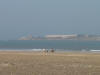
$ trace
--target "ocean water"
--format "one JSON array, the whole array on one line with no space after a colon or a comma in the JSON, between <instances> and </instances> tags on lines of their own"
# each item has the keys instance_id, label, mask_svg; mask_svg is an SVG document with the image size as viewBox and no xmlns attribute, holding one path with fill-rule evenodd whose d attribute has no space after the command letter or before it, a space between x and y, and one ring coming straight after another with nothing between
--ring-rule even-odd
<instances>
[{"instance_id":1,"label":"ocean water","mask_svg":"<svg viewBox=\"0 0 100 75\"><path fill-rule=\"evenodd\" d=\"M39 50L45 48L45 49L49 49L54 48L55 50L66 51L85 51L96 50L100 50L100 41L89 41L75 40L29 40L31 41L27 40L10 40L8 41L0 41L0 50Z\"/></svg>"}]
</instances>

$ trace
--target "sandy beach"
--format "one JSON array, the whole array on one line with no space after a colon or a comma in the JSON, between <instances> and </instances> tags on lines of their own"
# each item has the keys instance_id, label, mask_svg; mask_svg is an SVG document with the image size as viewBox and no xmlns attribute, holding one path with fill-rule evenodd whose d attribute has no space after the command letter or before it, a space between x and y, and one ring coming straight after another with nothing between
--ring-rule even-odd
<instances>
[{"instance_id":1,"label":"sandy beach","mask_svg":"<svg viewBox=\"0 0 100 75\"><path fill-rule=\"evenodd\" d=\"M82 52L84 53L80 52L60 52L50 53L36 52L28 51L30 52L26 51L0 51L0 75L100 75L100 53L96 53Z\"/></svg>"}]
</instances>

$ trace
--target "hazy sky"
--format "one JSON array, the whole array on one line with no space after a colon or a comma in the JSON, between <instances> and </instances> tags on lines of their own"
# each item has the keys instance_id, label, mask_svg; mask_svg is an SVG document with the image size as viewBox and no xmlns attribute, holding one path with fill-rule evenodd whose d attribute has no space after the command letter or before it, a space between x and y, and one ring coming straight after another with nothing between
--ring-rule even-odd
<instances>
[{"instance_id":1,"label":"hazy sky","mask_svg":"<svg viewBox=\"0 0 100 75\"><path fill-rule=\"evenodd\" d=\"M100 34L100 0L0 0L0 40L16 39L22 36L25 36L31 34L36 36L37 35L41 35L52 34Z\"/></svg>"}]
</instances>

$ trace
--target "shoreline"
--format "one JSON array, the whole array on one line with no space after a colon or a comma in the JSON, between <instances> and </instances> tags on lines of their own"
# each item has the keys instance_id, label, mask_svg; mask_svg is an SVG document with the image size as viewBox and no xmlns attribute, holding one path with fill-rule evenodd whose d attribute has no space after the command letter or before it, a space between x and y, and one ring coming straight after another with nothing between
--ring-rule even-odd
<instances>
[{"instance_id":1,"label":"shoreline","mask_svg":"<svg viewBox=\"0 0 100 75\"><path fill-rule=\"evenodd\" d=\"M19 52L43 52L43 50L41 49L0 49L0 51L6 51ZM55 49L57 50L53 50L58 53L63 53L61 52L65 53L63 52L67 53L65 52L70 52L77 53L75 52L85 53L92 52L96 52L100 53L100 50L86 50L88 51L84 50L66 50L58 49L60 50ZM49 51L50 53L50 49L46 49Z\"/></svg>"},{"instance_id":2,"label":"shoreline","mask_svg":"<svg viewBox=\"0 0 100 75\"><path fill-rule=\"evenodd\" d=\"M51 55L56 56L78 56L91 55L100 55L100 52L84 51L85 52L81 51L56 51L53 53L49 51L49 52L38 51L26 50L0 50L0 54L18 54L31 55L49 55L53 56Z\"/></svg>"}]
</instances>

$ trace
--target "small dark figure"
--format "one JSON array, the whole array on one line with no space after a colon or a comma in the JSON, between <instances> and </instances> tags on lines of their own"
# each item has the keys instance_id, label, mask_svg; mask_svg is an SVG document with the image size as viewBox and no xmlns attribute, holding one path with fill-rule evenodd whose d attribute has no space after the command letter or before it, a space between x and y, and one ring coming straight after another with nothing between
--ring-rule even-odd
<instances>
[{"instance_id":1,"label":"small dark figure","mask_svg":"<svg viewBox=\"0 0 100 75\"><path fill-rule=\"evenodd\" d=\"M48 50L44 49L43 50L43 55L48 55Z\"/></svg>"},{"instance_id":2,"label":"small dark figure","mask_svg":"<svg viewBox=\"0 0 100 75\"><path fill-rule=\"evenodd\" d=\"M54 49L52 48L50 52L54 53Z\"/></svg>"},{"instance_id":3,"label":"small dark figure","mask_svg":"<svg viewBox=\"0 0 100 75\"><path fill-rule=\"evenodd\" d=\"M44 49L43 48L43 52L48 53L48 50Z\"/></svg>"},{"instance_id":4,"label":"small dark figure","mask_svg":"<svg viewBox=\"0 0 100 75\"><path fill-rule=\"evenodd\" d=\"M48 50L45 51L48 53Z\"/></svg>"}]
</instances>

